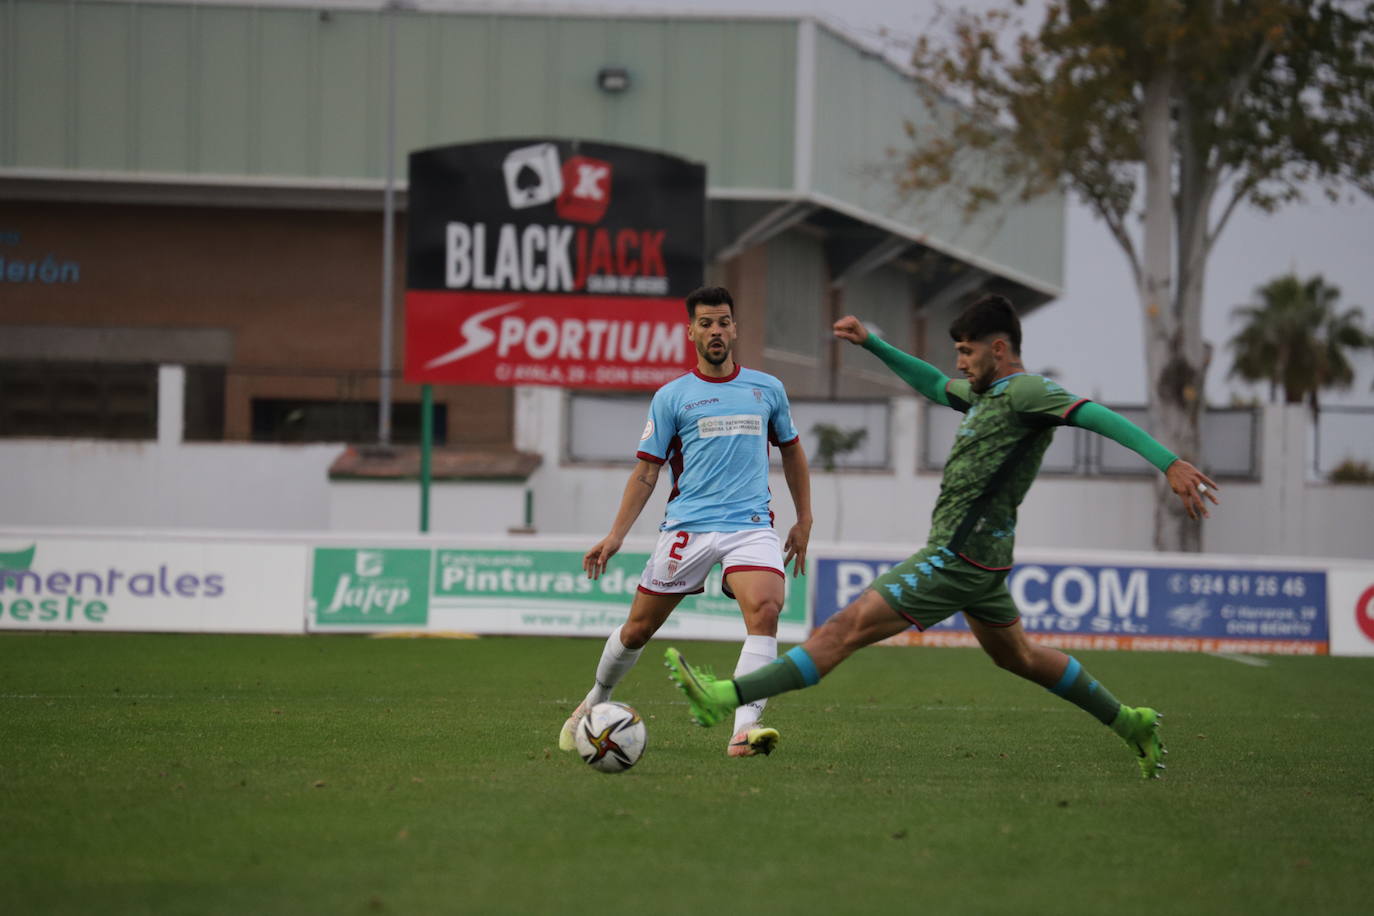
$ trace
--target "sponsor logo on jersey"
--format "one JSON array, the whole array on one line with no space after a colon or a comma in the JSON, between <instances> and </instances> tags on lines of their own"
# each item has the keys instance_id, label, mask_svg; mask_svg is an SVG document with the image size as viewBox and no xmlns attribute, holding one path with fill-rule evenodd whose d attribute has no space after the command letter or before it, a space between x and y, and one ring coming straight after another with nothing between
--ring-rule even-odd
<instances>
[{"instance_id":1,"label":"sponsor logo on jersey","mask_svg":"<svg viewBox=\"0 0 1374 916\"><path fill-rule=\"evenodd\" d=\"M756 415L732 415L730 416L708 417L699 418L697 425L699 438L748 435L763 436L763 419Z\"/></svg>"}]
</instances>

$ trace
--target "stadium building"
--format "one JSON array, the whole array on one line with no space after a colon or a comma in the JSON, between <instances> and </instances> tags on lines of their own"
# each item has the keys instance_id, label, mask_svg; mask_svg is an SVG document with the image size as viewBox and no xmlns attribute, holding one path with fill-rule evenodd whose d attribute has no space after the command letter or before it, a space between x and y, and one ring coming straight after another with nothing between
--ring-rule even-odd
<instances>
[{"instance_id":1,"label":"stadium building","mask_svg":"<svg viewBox=\"0 0 1374 916\"><path fill-rule=\"evenodd\" d=\"M887 394L892 382L848 363L822 335L831 317L860 302L893 340L918 348L923 325L978 291L1002 290L1028 310L1055 296L1062 278L1062 200L1049 199L968 224L939 201L905 199L893 189L891 149L902 146L904 121L924 117L906 77L872 51L811 18L632 17L347 8L310 5L20 1L4 6L6 81L0 168L5 264L5 434L150 438L155 432L156 364L186 366L186 438L213 441L365 441L375 434L378 397L382 232L388 125L394 123L398 253L404 249L405 153L420 148L499 137L569 136L663 150L707 165L709 280L734 289L743 311L742 361L782 377L798 397ZM437 392L441 438L468 451L513 448L513 401L510 389L472 388ZM416 441L419 393L400 383L395 388L395 442ZM391 366L400 367L398 306Z\"/></svg>"},{"instance_id":2,"label":"stadium building","mask_svg":"<svg viewBox=\"0 0 1374 916\"><path fill-rule=\"evenodd\" d=\"M813 464L822 465L817 428L866 433L850 451L832 456L846 483L816 487L817 537L909 542L923 538L952 424L945 411L925 411L895 377L827 334L834 317L854 311L904 348L953 369L944 330L953 311L981 292L1006 293L1025 314L1052 301L1063 283L1064 200L1054 195L968 220L947 200L898 192L894 153L909 143L905 125L931 126L909 76L880 53L825 23L804 17L493 12L454 4L167 2L163 0L13 0L0 6L0 454L0 496L11 524L276 530L415 531L420 389L401 380L408 152L499 138L578 138L666 152L706 166L705 280L732 288L740 308L740 362L783 379ZM499 534L515 527L575 535L602 528L618 498L648 397L539 387L436 387L434 531ZM1282 458L1305 447L1300 418L1260 422L1257 410L1214 411L1202 430L1208 470L1255 492L1208 525L1208 547L1236 553L1349 554L1352 535L1367 530L1368 501L1309 485L1300 464ZM1046 546L1149 549L1152 472L1134 456L1074 430L1057 436L1024 517L1023 542ZM387 197L393 201L391 270L384 269ZM379 448L381 404L391 404L388 448ZM651 532L660 514L651 502L635 531ZM1266 525L1277 511L1303 523Z\"/></svg>"}]
</instances>

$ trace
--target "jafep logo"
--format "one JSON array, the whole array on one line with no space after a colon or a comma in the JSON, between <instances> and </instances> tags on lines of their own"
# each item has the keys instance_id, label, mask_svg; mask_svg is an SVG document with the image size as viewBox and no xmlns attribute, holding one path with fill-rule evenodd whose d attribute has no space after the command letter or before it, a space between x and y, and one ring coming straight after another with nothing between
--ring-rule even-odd
<instances>
[{"instance_id":1,"label":"jafep logo","mask_svg":"<svg viewBox=\"0 0 1374 916\"><path fill-rule=\"evenodd\" d=\"M431 551L416 549L350 549L316 548L313 553L311 608L317 625L425 625L428 620Z\"/></svg>"},{"instance_id":2,"label":"jafep logo","mask_svg":"<svg viewBox=\"0 0 1374 916\"><path fill-rule=\"evenodd\" d=\"M502 167L508 201L512 209L524 209L555 202L559 217L568 221L593 224L603 220L610 203L612 168L609 162L584 156L575 156L561 164L557 145L550 143L542 143L512 150L504 159Z\"/></svg>"}]
</instances>

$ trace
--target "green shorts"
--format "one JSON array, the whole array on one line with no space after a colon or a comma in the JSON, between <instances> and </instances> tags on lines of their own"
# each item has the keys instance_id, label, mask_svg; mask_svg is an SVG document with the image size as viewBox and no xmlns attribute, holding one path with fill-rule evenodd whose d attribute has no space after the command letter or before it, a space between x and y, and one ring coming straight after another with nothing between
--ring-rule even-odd
<instances>
[{"instance_id":1,"label":"green shorts","mask_svg":"<svg viewBox=\"0 0 1374 916\"><path fill-rule=\"evenodd\" d=\"M1019 620L1019 612L1006 586L1007 570L987 570L968 562L944 547L928 546L875 579L871 587L902 617L924 630L961 611L971 618L990 626L1011 626Z\"/></svg>"}]
</instances>

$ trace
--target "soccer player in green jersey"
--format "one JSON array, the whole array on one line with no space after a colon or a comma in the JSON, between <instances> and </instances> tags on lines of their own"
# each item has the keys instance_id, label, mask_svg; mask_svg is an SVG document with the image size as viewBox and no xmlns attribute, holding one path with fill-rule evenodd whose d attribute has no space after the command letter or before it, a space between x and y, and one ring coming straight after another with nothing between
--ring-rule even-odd
<instances>
[{"instance_id":1,"label":"soccer player in green jersey","mask_svg":"<svg viewBox=\"0 0 1374 916\"><path fill-rule=\"evenodd\" d=\"M1089 429L1133 449L1162 472L1192 518L1209 515L1204 498L1218 504L1216 484L1189 462L1182 460L1134 424L1109 409L1070 394L1050 379L1026 373L1020 357L1021 329L1015 310L1003 296L986 296L969 307L950 326L962 379L950 379L935 367L892 346L869 333L858 319L850 315L834 323L834 336L867 349L928 400L965 414L946 464L926 547L874 580L873 585L810 636L807 641L761 669L733 680L718 679L690 665L677 649L667 649L666 662L673 679L688 697L694 719L703 726L714 725L738 705L815 684L856 650L897 634L912 625L923 630L961 611L982 648L998 666L1039 684L1088 712L1121 736L1137 755L1143 777L1158 777L1165 751L1157 733L1160 714L1150 708L1124 706L1072 656L1028 640L1005 581L1011 567L1017 510L1037 473L1055 426L1071 425Z\"/></svg>"}]
</instances>

